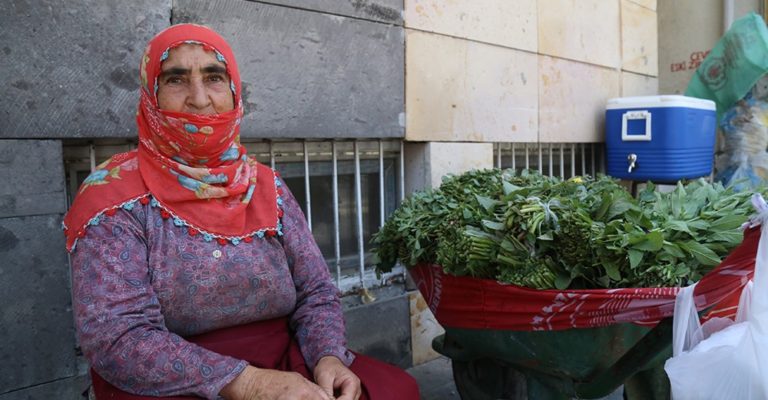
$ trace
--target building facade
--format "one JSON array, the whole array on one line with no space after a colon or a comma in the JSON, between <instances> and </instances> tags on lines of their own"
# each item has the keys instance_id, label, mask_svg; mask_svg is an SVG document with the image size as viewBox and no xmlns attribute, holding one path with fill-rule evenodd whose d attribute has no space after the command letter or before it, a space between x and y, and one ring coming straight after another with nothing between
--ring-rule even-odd
<instances>
[{"instance_id":1,"label":"building facade","mask_svg":"<svg viewBox=\"0 0 768 400\"><path fill-rule=\"evenodd\" d=\"M87 367L78 351L72 320L68 261L60 224L73 192L93 167L112 154L135 147L134 117L138 98L138 63L147 40L173 23L194 22L211 26L231 42L241 71L246 112L241 133L250 153L281 171L302 205L344 298L350 347L406 368L434 357L428 346L440 329L401 271L381 278L372 273L369 239L404 196L413 191L436 186L444 174L495 166L537 168L554 176L600 172L604 106L611 97L657 94L666 83L659 80L667 63L659 38L667 25L660 10L670 8L671 0L396 0L134 0L10 0L0 17L0 172L0 339L0 399L78 398L87 385ZM706 52L720 34L696 43L696 48ZM688 23L692 36L710 28ZM755 9L754 1L739 7Z\"/></svg>"}]
</instances>

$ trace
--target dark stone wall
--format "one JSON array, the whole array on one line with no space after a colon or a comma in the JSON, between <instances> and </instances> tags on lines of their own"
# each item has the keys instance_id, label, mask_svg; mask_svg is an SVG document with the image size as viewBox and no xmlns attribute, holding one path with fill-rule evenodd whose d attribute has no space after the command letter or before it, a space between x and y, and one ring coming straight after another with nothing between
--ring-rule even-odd
<instances>
[{"instance_id":1,"label":"dark stone wall","mask_svg":"<svg viewBox=\"0 0 768 400\"><path fill-rule=\"evenodd\" d=\"M65 212L64 192L65 188L61 146L60 141L26 140L0 140L0 182L4 182L0 187L0 218L32 216L50 214L61 214Z\"/></svg>"},{"instance_id":2,"label":"dark stone wall","mask_svg":"<svg viewBox=\"0 0 768 400\"><path fill-rule=\"evenodd\" d=\"M137 0L125 1L81 0L74 2L58 0L11 0L3 3L3 10L0 14L0 63L0 93L4 94L0 99L0 138L90 138L135 136L135 114L138 97L138 65L145 43L160 30L170 25L171 0Z\"/></svg>"},{"instance_id":3,"label":"dark stone wall","mask_svg":"<svg viewBox=\"0 0 768 400\"><path fill-rule=\"evenodd\" d=\"M181 0L12 0L4 2L0 20L0 165L0 367L0 400L35 399L77 399L88 384L87 367L77 352L72 321L68 259L60 226L66 207L62 142L69 140L94 140L135 137L134 118L138 95L138 63L146 42L155 34L172 23L187 22L206 23L222 33L233 45L244 79L247 117L242 130L243 137L272 138L403 138L404 85L404 39L401 0L221 0L203 1ZM408 303L400 299L348 310L350 347L403 366L410 366ZM384 313L403 324L375 327L376 334L371 336L369 313Z\"/></svg>"},{"instance_id":4,"label":"dark stone wall","mask_svg":"<svg viewBox=\"0 0 768 400\"><path fill-rule=\"evenodd\" d=\"M345 318L347 329L347 345L350 349L393 364L403 368L412 367L411 339L409 301L407 293L396 297L385 298L370 304L348 308L345 314Z\"/></svg>"},{"instance_id":5,"label":"dark stone wall","mask_svg":"<svg viewBox=\"0 0 768 400\"><path fill-rule=\"evenodd\" d=\"M57 250L65 244L61 232L61 214L49 214L47 215L0 219L0 256L3 260L0 273L5 278L0 281L0 302L3 306L3 312L0 317L0 335L3 339L0 348L0 361L3 366L15 365L0 373L0 393L20 387L30 386L49 380L55 380L73 376L76 372L75 342L72 320L67 254Z\"/></svg>"},{"instance_id":6,"label":"dark stone wall","mask_svg":"<svg viewBox=\"0 0 768 400\"><path fill-rule=\"evenodd\" d=\"M86 375L82 375L72 378L50 382L38 385L21 389L20 390L0 395L0 400L84 400L83 394L89 388L90 382Z\"/></svg>"},{"instance_id":7,"label":"dark stone wall","mask_svg":"<svg viewBox=\"0 0 768 400\"><path fill-rule=\"evenodd\" d=\"M58 386L70 391L81 389L83 385L78 385L80 363L77 354L72 320L69 269L61 226L65 205L64 178L61 142L52 140L0 140L0 207L0 303L2 307L0 314L0 399L49 398L72 398L52 396L35 397L31 393L48 393L52 390L60 394ZM57 386L45 386L52 382L57 382ZM34 392L24 390L35 387Z\"/></svg>"},{"instance_id":8,"label":"dark stone wall","mask_svg":"<svg viewBox=\"0 0 768 400\"><path fill-rule=\"evenodd\" d=\"M397 25L403 25L403 0L259 0L258 3L282 5L299 9L320 11L324 13L340 15L362 19L389 23Z\"/></svg>"},{"instance_id":9,"label":"dark stone wall","mask_svg":"<svg viewBox=\"0 0 768 400\"><path fill-rule=\"evenodd\" d=\"M220 32L233 46L242 73L247 116L242 129L243 137L266 138L305 138L404 137L404 34L402 24L402 0L290 0L263 2L239 0L162 0L110 1L13 0L0 17L0 69L3 73L0 90L4 95L0 100L0 138L126 138L135 136L134 114L138 98L138 68L140 56L147 41L170 23L193 22L209 25Z\"/></svg>"},{"instance_id":10,"label":"dark stone wall","mask_svg":"<svg viewBox=\"0 0 768 400\"><path fill-rule=\"evenodd\" d=\"M241 0L214 0L203 2L192 0L174 0L173 22L196 22L212 27L228 39L234 50L243 79L243 90L246 116L241 129L242 137L280 138L403 137L404 129L400 124L404 103L404 39L402 26L256 2L245 2ZM333 9L355 8L340 6L351 2L337 0L333 1L310 1L309 4L337 4Z\"/></svg>"}]
</instances>

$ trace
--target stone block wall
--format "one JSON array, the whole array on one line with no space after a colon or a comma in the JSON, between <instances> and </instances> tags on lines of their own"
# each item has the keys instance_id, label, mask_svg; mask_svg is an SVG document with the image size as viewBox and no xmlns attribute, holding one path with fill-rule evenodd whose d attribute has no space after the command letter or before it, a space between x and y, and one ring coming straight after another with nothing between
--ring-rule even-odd
<instances>
[{"instance_id":1,"label":"stone block wall","mask_svg":"<svg viewBox=\"0 0 768 400\"><path fill-rule=\"evenodd\" d=\"M43 399L78 399L88 385L87 366L77 350L72 320L69 269L60 222L66 210L63 143L135 138L135 112L138 99L138 64L148 39L173 23L190 22L209 24L232 43L243 77L247 113L242 132L245 138L395 138L404 136L404 39L401 0L283 0L261 1L231 0L206 1L174 0L82 0L75 2L55 0L14 0L4 3L0 23L0 127L0 331L0 400ZM376 354L402 366L411 365L407 297L401 293L380 306L384 313L400 320L387 336L379 327L373 336L367 332L366 312L354 307L347 315L352 349Z\"/></svg>"},{"instance_id":2,"label":"stone block wall","mask_svg":"<svg viewBox=\"0 0 768 400\"><path fill-rule=\"evenodd\" d=\"M157 32L170 25L171 0L104 1L100 0L86 0L74 2L64 2L57 0L14 0L0 12L0 39L3 55L0 59L0 71L4 72L0 84L0 92L5 94L0 100L0 138L54 138L61 139L117 137L134 137L136 104L138 100L138 65L145 44Z\"/></svg>"},{"instance_id":3,"label":"stone block wall","mask_svg":"<svg viewBox=\"0 0 768 400\"><path fill-rule=\"evenodd\" d=\"M722 0L658 0L658 26L659 36L664 39L659 42L659 88L661 93L670 94L684 94L688 83L698 67L726 30L724 14L724 7L727 2ZM760 12L764 2L760 0L735 0L731 2L733 6L733 20L739 19L750 12Z\"/></svg>"},{"instance_id":4,"label":"stone block wall","mask_svg":"<svg viewBox=\"0 0 768 400\"><path fill-rule=\"evenodd\" d=\"M241 130L243 138L351 138L356 137L391 138L404 136L403 115L403 30L400 15L402 6L392 0L376 2L340 1L281 1L284 5L238 0L216 0L203 2L192 0L174 0L174 23L195 22L212 27L230 41L241 70L246 115Z\"/></svg>"},{"instance_id":5,"label":"stone block wall","mask_svg":"<svg viewBox=\"0 0 768 400\"><path fill-rule=\"evenodd\" d=\"M406 139L418 141L529 142L601 142L603 138L603 116L607 99L622 96L656 94L658 86L656 0L530 0L518 1L492 0L480 2L446 2L438 0L405 0L406 58Z\"/></svg>"},{"instance_id":6,"label":"stone block wall","mask_svg":"<svg viewBox=\"0 0 768 400\"><path fill-rule=\"evenodd\" d=\"M210 25L230 41L239 60L247 112L242 132L245 138L406 138L406 185L409 191L437 185L444 173L493 166L491 142L601 142L605 101L611 97L656 94L670 63L690 49L664 48L679 31L702 40L693 50L710 46L717 40L700 32L718 31L712 16L703 23L681 11L681 1L702 9L722 7L719 2L688 2L680 0L510 0L461 1L427 0L131 0L79 0L10 0L0 14L0 124L0 296L3 305L0 320L0 400L44 398L76 398L87 384L84 365L77 353L72 327L67 258L59 225L65 209L62 142L135 138L134 116L138 95L138 61L146 43L154 34L173 23L194 22ZM372 312L373 304L348 310L351 347L383 356L404 367L410 363L408 349L411 339L428 346L429 340L409 338L408 302L418 305L418 298L396 295ZM371 315L403 316L389 332L372 322ZM755 8L756 0L737 0L738 9ZM421 327L423 313L411 309ZM680 85L671 81L661 91Z\"/></svg>"},{"instance_id":7,"label":"stone block wall","mask_svg":"<svg viewBox=\"0 0 768 400\"><path fill-rule=\"evenodd\" d=\"M444 174L494 166L492 142L533 143L598 143L604 140L604 117L606 101L613 97L657 94L658 81L656 0L493 0L479 1L405 0L406 60L406 192L439 185ZM425 361L435 356L430 348L431 340L442 332L429 310L418 306L423 300L417 292L411 298L413 360Z\"/></svg>"},{"instance_id":8,"label":"stone block wall","mask_svg":"<svg viewBox=\"0 0 768 400\"><path fill-rule=\"evenodd\" d=\"M77 354L71 310L68 258L63 250L64 238L61 232L62 215L65 210L64 176L60 142L55 140L0 140L0 213L0 328L0 399L77 398L70 395L81 392L85 386L81 378L82 363Z\"/></svg>"},{"instance_id":9,"label":"stone block wall","mask_svg":"<svg viewBox=\"0 0 768 400\"><path fill-rule=\"evenodd\" d=\"M171 1L141 0L128 2L87 0L76 2L15 0L5 5L0 17L0 73L0 92L5 94L0 101L0 199L0 358L0 400L57 398L77 400L88 385L86 366L77 349L72 318L69 268L61 224L66 207L64 162L62 156L62 139L135 137L134 118L138 94L138 62L144 43L157 32L170 25Z\"/></svg>"}]
</instances>

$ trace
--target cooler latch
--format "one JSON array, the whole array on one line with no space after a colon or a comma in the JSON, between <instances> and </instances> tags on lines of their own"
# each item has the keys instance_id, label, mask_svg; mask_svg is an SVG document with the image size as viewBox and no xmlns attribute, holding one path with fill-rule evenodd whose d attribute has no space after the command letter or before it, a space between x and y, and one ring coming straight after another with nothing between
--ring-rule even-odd
<instances>
[{"instance_id":1,"label":"cooler latch","mask_svg":"<svg viewBox=\"0 0 768 400\"><path fill-rule=\"evenodd\" d=\"M636 110L625 112L622 117L622 141L651 141L651 126L652 128L651 121L652 114L646 110Z\"/></svg>"}]
</instances>

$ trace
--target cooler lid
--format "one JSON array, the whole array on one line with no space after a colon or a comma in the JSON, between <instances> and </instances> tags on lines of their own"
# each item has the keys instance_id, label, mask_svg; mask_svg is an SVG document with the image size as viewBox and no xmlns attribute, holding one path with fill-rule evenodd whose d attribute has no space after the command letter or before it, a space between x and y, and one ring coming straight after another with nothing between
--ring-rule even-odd
<instances>
[{"instance_id":1,"label":"cooler lid","mask_svg":"<svg viewBox=\"0 0 768 400\"><path fill-rule=\"evenodd\" d=\"M616 109L639 108L680 107L710 110L714 111L716 108L714 101L680 95L658 95L654 96L647 96L627 97L613 98L608 100L606 110Z\"/></svg>"}]
</instances>

